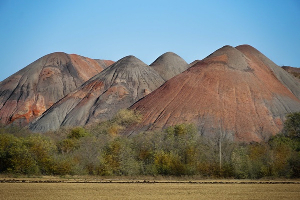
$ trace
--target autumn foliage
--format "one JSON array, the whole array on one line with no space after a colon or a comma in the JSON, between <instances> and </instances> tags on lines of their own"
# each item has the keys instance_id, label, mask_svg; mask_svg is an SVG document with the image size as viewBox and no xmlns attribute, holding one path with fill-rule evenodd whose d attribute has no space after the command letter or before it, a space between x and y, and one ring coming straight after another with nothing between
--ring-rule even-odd
<instances>
[{"instance_id":1,"label":"autumn foliage","mask_svg":"<svg viewBox=\"0 0 300 200\"><path fill-rule=\"evenodd\" d=\"M214 178L223 177L245 179L256 179L265 177L274 178L278 177L291 178L300 178L300 140L298 136L299 113L288 115L285 126L284 134L278 134L266 142L258 143L238 143L222 138L222 153L219 152L219 139L215 137L203 137L198 133L198 129L192 124L179 124L158 132L144 132L128 137L121 133L129 126L140 121L141 116L129 110L121 110L114 118L91 127L77 127L69 129L62 129L57 132L50 132L42 135L4 127L0 129L0 173L13 174L41 175L54 175L77 174L82 175L87 174L105 176L125 176L148 175L155 176L159 175L168 176L191 176L195 175L203 177Z\"/></svg>"}]
</instances>

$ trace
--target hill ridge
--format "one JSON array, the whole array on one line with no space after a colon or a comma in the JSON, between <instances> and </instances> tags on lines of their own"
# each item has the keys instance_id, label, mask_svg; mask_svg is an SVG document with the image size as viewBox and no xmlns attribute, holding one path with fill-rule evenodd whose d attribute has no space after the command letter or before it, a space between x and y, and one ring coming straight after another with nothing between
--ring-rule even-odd
<instances>
[{"instance_id":1,"label":"hill ridge","mask_svg":"<svg viewBox=\"0 0 300 200\"><path fill-rule=\"evenodd\" d=\"M189 68L189 67L188 63L179 56L176 54L172 52L166 52L160 56L151 64L149 65L155 70L156 70L165 81L170 79L184 71Z\"/></svg>"}]
</instances>

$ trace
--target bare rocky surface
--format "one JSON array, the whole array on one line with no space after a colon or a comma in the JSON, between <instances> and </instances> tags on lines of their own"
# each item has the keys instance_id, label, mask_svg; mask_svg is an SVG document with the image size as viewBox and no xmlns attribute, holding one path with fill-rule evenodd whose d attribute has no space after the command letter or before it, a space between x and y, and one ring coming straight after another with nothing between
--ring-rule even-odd
<instances>
[{"instance_id":1,"label":"bare rocky surface","mask_svg":"<svg viewBox=\"0 0 300 200\"><path fill-rule=\"evenodd\" d=\"M272 135L277 134L281 129L286 113L300 111L300 102L299 98L300 86L297 80L254 48L248 45L242 45L235 48L230 46L225 46L213 53L203 60L194 62L194 65L187 70L166 82L159 88L133 105L131 108L140 111L144 116L142 124L135 130L152 130L165 128L169 126L181 123L194 123L199 127L201 134L222 138L226 137L233 140L249 142L266 140Z\"/></svg>"},{"instance_id":2,"label":"bare rocky surface","mask_svg":"<svg viewBox=\"0 0 300 200\"><path fill-rule=\"evenodd\" d=\"M82 126L91 123L111 118L118 111L123 108L127 108L137 101L151 92L163 84L165 82L160 75L153 69L134 56L127 56L118 61L98 74L83 84L83 85L72 92L59 101L48 110L36 121L30 125L30 129L36 132L42 132L56 130L63 126Z\"/></svg>"},{"instance_id":3,"label":"bare rocky surface","mask_svg":"<svg viewBox=\"0 0 300 200\"><path fill-rule=\"evenodd\" d=\"M149 66L133 56L126 56L115 63L108 60L91 59L73 54L55 53L44 56L8 78L0 82L0 124L12 124L24 126L28 125L33 132L43 132L56 130L62 127L68 127L81 126L109 119L121 109L129 107L142 113L144 121L138 126L133 128L128 134L133 134L140 131L161 129L181 123L195 123L201 134L217 138L227 138L232 140L248 142L266 140L281 130L287 113L300 111L300 80L294 76L300 70L296 68L286 67L281 68L256 49L248 45L241 45L236 47L224 46L202 60L196 60L189 64L173 52L168 52L160 56Z\"/></svg>"},{"instance_id":4,"label":"bare rocky surface","mask_svg":"<svg viewBox=\"0 0 300 200\"><path fill-rule=\"evenodd\" d=\"M111 61L96 61L92 59L73 54L69 54L57 52L45 56L37 60L21 70L4 80L0 84L0 124L12 124L23 126L27 125L31 121L42 114L47 109L60 99L89 79L100 72L109 65Z\"/></svg>"},{"instance_id":5,"label":"bare rocky surface","mask_svg":"<svg viewBox=\"0 0 300 200\"><path fill-rule=\"evenodd\" d=\"M300 68L288 66L282 66L283 69L299 79L300 77Z\"/></svg>"},{"instance_id":6,"label":"bare rocky surface","mask_svg":"<svg viewBox=\"0 0 300 200\"><path fill-rule=\"evenodd\" d=\"M165 53L156 59L150 66L157 71L162 78L166 81L188 69L189 67L188 63L179 56L176 54L172 52L168 52L166 53Z\"/></svg>"},{"instance_id":7,"label":"bare rocky surface","mask_svg":"<svg viewBox=\"0 0 300 200\"><path fill-rule=\"evenodd\" d=\"M248 45L241 45L236 47L236 48L242 52L250 59L254 62L261 66L265 66L269 67L280 82L284 85L296 96L300 99L300 89L299 91L300 85L298 79L297 79L289 73L288 73L269 59L264 55L256 49Z\"/></svg>"}]
</instances>

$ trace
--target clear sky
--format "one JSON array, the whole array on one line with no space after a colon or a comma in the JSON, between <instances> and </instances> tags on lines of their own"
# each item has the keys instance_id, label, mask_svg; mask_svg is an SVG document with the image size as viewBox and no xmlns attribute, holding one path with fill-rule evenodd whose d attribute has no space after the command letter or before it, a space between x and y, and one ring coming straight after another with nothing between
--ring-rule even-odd
<instances>
[{"instance_id":1,"label":"clear sky","mask_svg":"<svg viewBox=\"0 0 300 200\"><path fill-rule=\"evenodd\" d=\"M128 55L134 55L149 65L159 56L167 51L171 51L179 55L189 63L197 59L202 59L224 45L236 46L242 44L249 44L256 48L279 65L288 65L300 68L300 0L294 0L193 0L109 0L40 0L0 0L0 81L11 75L44 55L54 52L60 52L73 53L92 58L116 60Z\"/></svg>"}]
</instances>

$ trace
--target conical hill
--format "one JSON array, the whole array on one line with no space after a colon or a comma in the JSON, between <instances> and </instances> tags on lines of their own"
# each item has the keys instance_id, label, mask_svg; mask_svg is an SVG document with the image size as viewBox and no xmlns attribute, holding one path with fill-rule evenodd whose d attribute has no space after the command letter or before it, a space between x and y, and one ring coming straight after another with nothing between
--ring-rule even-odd
<instances>
[{"instance_id":1,"label":"conical hill","mask_svg":"<svg viewBox=\"0 0 300 200\"><path fill-rule=\"evenodd\" d=\"M142 124L135 130L148 130L161 129L173 125L183 123L195 123L200 130L201 134L216 137L226 137L233 140L244 141L262 141L277 133L281 130L286 113L300 111L300 104L299 95L300 89L298 81L251 46L247 45L235 47L225 46L219 49L204 59L199 61L187 70L166 82L159 88L133 105L131 108L140 111L144 116Z\"/></svg>"}]
</instances>

